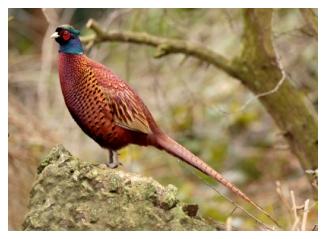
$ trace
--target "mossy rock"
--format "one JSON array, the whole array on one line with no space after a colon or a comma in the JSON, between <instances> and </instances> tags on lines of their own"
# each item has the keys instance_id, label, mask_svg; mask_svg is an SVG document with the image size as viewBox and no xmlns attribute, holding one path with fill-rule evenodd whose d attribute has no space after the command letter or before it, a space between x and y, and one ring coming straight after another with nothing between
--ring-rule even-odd
<instances>
[{"instance_id":1,"label":"mossy rock","mask_svg":"<svg viewBox=\"0 0 326 239\"><path fill-rule=\"evenodd\" d=\"M218 228L197 215L198 206L184 204L177 199L177 189L174 185L163 186L151 178L145 177L115 169L110 169L103 164L97 165L73 157L64 147L59 145L51 150L48 156L42 161L38 171L38 175L31 192L29 210L22 225L25 230L217 230Z\"/></svg>"}]
</instances>

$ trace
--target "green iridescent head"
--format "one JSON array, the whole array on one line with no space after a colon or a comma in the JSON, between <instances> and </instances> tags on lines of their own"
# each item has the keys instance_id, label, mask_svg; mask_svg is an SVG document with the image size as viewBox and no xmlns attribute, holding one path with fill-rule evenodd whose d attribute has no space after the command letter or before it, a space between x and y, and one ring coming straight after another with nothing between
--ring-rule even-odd
<instances>
[{"instance_id":1,"label":"green iridescent head","mask_svg":"<svg viewBox=\"0 0 326 239\"><path fill-rule=\"evenodd\" d=\"M62 25L58 27L57 27L55 32L51 35L51 38L55 38L56 42L58 42L60 46L59 51L60 52L62 52L72 54L83 54L83 48L79 38L80 33L81 32L70 25Z\"/></svg>"}]
</instances>

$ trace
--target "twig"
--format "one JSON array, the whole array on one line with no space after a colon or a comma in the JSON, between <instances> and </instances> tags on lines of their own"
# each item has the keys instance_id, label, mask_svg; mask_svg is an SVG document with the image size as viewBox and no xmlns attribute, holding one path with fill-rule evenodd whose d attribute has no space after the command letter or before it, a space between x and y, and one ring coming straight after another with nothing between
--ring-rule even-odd
<instances>
[{"instance_id":1,"label":"twig","mask_svg":"<svg viewBox=\"0 0 326 239\"><path fill-rule=\"evenodd\" d=\"M304 231L306 230L306 226L307 218L309 211L309 199L308 199L305 201L303 214L302 219L302 221L301 230Z\"/></svg>"},{"instance_id":2,"label":"twig","mask_svg":"<svg viewBox=\"0 0 326 239\"><path fill-rule=\"evenodd\" d=\"M298 216L297 213L297 208L294 192L295 191L291 190L290 193L292 205L292 209L294 218L294 222L292 226L291 230L295 230L299 222L300 221Z\"/></svg>"},{"instance_id":3,"label":"twig","mask_svg":"<svg viewBox=\"0 0 326 239\"><path fill-rule=\"evenodd\" d=\"M113 31L105 32L94 19L90 19L86 26L94 31L95 35L86 36L82 38L82 41L87 44L87 43L92 42L95 44L102 42L111 41L115 41L139 44L152 46L157 48L156 52L155 57L159 58L170 54L183 53L189 56L191 56L220 68L233 77L238 78L240 73L233 67L231 62L223 56L205 47L200 44L190 42L182 40L165 38L152 35L142 32L118 31Z\"/></svg>"},{"instance_id":4,"label":"twig","mask_svg":"<svg viewBox=\"0 0 326 239\"><path fill-rule=\"evenodd\" d=\"M262 97L270 95L276 93L279 89L285 80L286 78L285 74L282 71L282 77L274 88L270 90L256 95L250 99L241 107L239 111L241 112L242 111L249 105L252 101L257 100Z\"/></svg>"},{"instance_id":5,"label":"twig","mask_svg":"<svg viewBox=\"0 0 326 239\"><path fill-rule=\"evenodd\" d=\"M277 92L286 79L286 75L282 69L282 78L279 81L274 88L268 91L257 94L252 97L243 104L240 108L240 109L235 112L229 113L231 112L226 112L224 111L225 114L232 114L242 112L254 101L259 99L259 98L273 94ZM279 68L281 69L283 68Z\"/></svg>"},{"instance_id":6,"label":"twig","mask_svg":"<svg viewBox=\"0 0 326 239\"><path fill-rule=\"evenodd\" d=\"M226 231L232 231L232 217L228 217L226 221Z\"/></svg>"}]
</instances>

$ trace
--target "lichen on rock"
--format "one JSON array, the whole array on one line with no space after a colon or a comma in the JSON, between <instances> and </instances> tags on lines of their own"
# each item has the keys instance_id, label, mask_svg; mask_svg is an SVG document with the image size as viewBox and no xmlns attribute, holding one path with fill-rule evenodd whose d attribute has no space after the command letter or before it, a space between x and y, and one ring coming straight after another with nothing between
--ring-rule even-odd
<instances>
[{"instance_id":1,"label":"lichen on rock","mask_svg":"<svg viewBox=\"0 0 326 239\"><path fill-rule=\"evenodd\" d=\"M111 169L102 164L98 165L83 161L71 155L62 145L53 148L41 163L38 169L38 175L31 192L29 211L26 216L23 226L24 230L217 230L216 226L212 225L197 215L198 206L184 204L177 199L177 189L174 185L163 186L151 178L145 177L131 173L127 173L117 169Z\"/></svg>"}]
</instances>

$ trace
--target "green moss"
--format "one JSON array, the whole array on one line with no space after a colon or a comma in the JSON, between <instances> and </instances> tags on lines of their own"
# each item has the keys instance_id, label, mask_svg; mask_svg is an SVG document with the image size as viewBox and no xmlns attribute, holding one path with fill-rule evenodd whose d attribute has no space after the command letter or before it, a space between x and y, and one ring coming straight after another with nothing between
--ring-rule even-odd
<instances>
[{"instance_id":1,"label":"green moss","mask_svg":"<svg viewBox=\"0 0 326 239\"><path fill-rule=\"evenodd\" d=\"M199 217L191 217L182 209L186 204L181 203L177 198L177 188L172 185L164 187L152 179L107 168L105 165L96 165L81 161L73 156L61 146L56 146L44 159L41 164L38 177L31 192L30 210L26 216L23 226L25 230L215 230L216 228Z\"/></svg>"}]
</instances>

